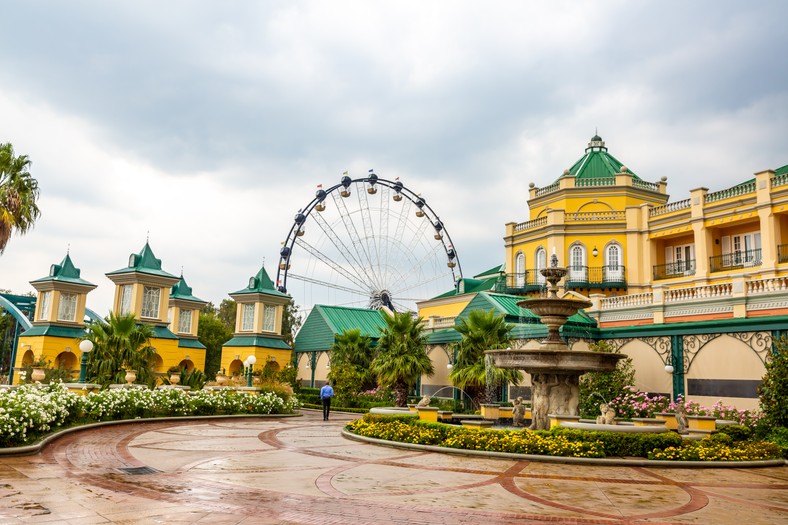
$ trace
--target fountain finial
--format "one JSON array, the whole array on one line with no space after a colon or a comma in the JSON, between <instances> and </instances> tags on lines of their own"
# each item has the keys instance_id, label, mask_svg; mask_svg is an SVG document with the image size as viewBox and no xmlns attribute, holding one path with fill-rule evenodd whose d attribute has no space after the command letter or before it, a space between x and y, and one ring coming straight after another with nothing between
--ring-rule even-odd
<instances>
[{"instance_id":1,"label":"fountain finial","mask_svg":"<svg viewBox=\"0 0 788 525\"><path fill-rule=\"evenodd\" d=\"M550 266L553 268L557 268L558 266L558 258L556 254L554 253L553 253L550 258Z\"/></svg>"}]
</instances>

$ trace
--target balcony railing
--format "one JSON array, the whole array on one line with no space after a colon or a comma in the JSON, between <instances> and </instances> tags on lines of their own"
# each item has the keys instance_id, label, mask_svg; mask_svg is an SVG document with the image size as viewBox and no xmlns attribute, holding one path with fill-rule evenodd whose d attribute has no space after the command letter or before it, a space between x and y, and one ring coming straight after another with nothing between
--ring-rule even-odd
<instances>
[{"instance_id":1,"label":"balcony railing","mask_svg":"<svg viewBox=\"0 0 788 525\"><path fill-rule=\"evenodd\" d=\"M499 293L504 293L512 295L520 295L536 291L540 291L544 289L546 285L546 281L537 269L530 269L522 273L509 273L501 275L495 285L495 291Z\"/></svg>"},{"instance_id":2,"label":"balcony railing","mask_svg":"<svg viewBox=\"0 0 788 525\"><path fill-rule=\"evenodd\" d=\"M671 263L653 266L653 280L658 280L674 278L678 277L695 275L696 269L696 262L693 258L692 260L678 261Z\"/></svg>"},{"instance_id":3,"label":"balcony railing","mask_svg":"<svg viewBox=\"0 0 788 525\"><path fill-rule=\"evenodd\" d=\"M760 266L762 263L761 249L754 249L756 250L738 251L718 256L709 257L710 269L711 272L715 272L733 270Z\"/></svg>"},{"instance_id":4,"label":"balcony railing","mask_svg":"<svg viewBox=\"0 0 788 525\"><path fill-rule=\"evenodd\" d=\"M624 266L607 265L605 266L592 267L586 266L569 266L565 281L565 288L581 288L585 289L596 288L627 288Z\"/></svg>"},{"instance_id":5,"label":"balcony railing","mask_svg":"<svg viewBox=\"0 0 788 525\"><path fill-rule=\"evenodd\" d=\"M783 263L788 262L788 244L781 244L783 245L778 245L778 263Z\"/></svg>"}]
</instances>

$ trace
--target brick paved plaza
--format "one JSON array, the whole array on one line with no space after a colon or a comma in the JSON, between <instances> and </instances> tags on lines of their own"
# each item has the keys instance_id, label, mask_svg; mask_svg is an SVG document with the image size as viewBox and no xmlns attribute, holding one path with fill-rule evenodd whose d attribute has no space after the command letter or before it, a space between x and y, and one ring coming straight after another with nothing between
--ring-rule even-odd
<instances>
[{"instance_id":1,"label":"brick paved plaza","mask_svg":"<svg viewBox=\"0 0 788 525\"><path fill-rule=\"evenodd\" d=\"M496 524L566 523L583 524L682 523L768 525L788 523L788 467L753 469L673 469L626 467L596 467L468 457L395 449L350 441L340 436L341 427L351 417L337 414L326 424L318 412L304 411L304 417L273 419L233 419L115 425L67 435L33 456L0 457L0 524L35 523L93 524L104 523L296 524L301 523L330 524Z\"/></svg>"}]
</instances>

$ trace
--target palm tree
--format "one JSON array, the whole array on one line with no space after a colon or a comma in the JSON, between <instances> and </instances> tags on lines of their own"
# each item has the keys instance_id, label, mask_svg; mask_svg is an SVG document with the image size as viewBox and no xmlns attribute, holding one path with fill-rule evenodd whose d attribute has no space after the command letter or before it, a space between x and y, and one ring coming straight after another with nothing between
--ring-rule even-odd
<instances>
[{"instance_id":1,"label":"palm tree","mask_svg":"<svg viewBox=\"0 0 788 525\"><path fill-rule=\"evenodd\" d=\"M151 367L155 354L155 350L150 344L150 339L154 334L153 329L148 325L138 324L133 314L121 315L110 314L106 320L95 322L89 325L87 338L93 342L94 348L88 356L87 376L90 381L103 384L124 382L125 369L134 369L137 373L137 382L144 383L149 383L152 378Z\"/></svg>"},{"instance_id":2,"label":"palm tree","mask_svg":"<svg viewBox=\"0 0 788 525\"><path fill-rule=\"evenodd\" d=\"M510 382L516 384L523 380L521 371L499 368L485 361L485 350L507 348L513 326L506 323L503 315L496 316L492 308L488 313L478 310L470 312L467 318L460 318L455 328L464 338L455 345L457 358L450 375L453 384L467 391L476 405L491 401L487 386L497 388Z\"/></svg>"},{"instance_id":3,"label":"palm tree","mask_svg":"<svg viewBox=\"0 0 788 525\"><path fill-rule=\"evenodd\" d=\"M408 390L417 383L422 375L432 376L435 368L425 350L426 337L423 332L422 319L412 317L408 312L404 313L394 313L393 317L386 317L386 325L378 342L378 352L371 364L371 370L376 374L381 385L391 388L395 395L395 402L397 406L406 406Z\"/></svg>"},{"instance_id":4,"label":"palm tree","mask_svg":"<svg viewBox=\"0 0 788 525\"><path fill-rule=\"evenodd\" d=\"M0 145L0 254L2 254L14 230L25 234L33 225L40 215L40 211L37 205L37 201L39 194L38 182L27 172L31 162L26 155L15 156L12 144L4 143Z\"/></svg>"}]
</instances>

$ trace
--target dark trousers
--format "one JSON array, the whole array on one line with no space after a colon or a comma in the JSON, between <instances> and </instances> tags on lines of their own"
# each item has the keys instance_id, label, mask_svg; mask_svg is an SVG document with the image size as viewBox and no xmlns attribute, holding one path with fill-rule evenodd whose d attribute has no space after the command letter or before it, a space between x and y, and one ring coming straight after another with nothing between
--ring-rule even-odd
<instances>
[{"instance_id":1,"label":"dark trousers","mask_svg":"<svg viewBox=\"0 0 788 525\"><path fill-rule=\"evenodd\" d=\"M330 409L331 401L331 397L326 397L328 398L322 398L323 414L323 419L324 421L328 420Z\"/></svg>"}]
</instances>

